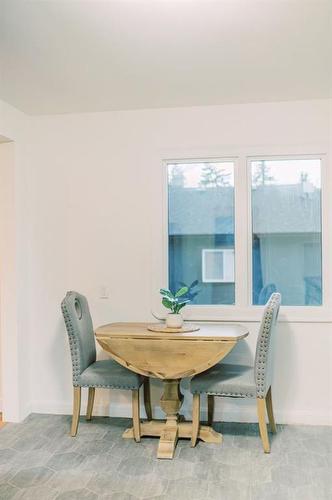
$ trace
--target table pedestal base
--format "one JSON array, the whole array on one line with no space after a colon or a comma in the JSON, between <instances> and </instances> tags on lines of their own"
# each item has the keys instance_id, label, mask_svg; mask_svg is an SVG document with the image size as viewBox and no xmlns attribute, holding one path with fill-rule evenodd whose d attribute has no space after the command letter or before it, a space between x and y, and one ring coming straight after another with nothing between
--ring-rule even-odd
<instances>
[{"instance_id":1,"label":"table pedestal base","mask_svg":"<svg viewBox=\"0 0 332 500\"><path fill-rule=\"evenodd\" d=\"M160 438L158 449L157 457L163 459L172 459L174 456L175 449L178 438L192 438L192 422L184 422L184 417L178 414L183 401L183 396L180 391L180 379L164 379L164 392L159 403L166 416L166 421L157 420L145 421L140 424L140 436L155 436ZM208 426L200 426L198 438L206 442L215 443L221 443L222 439L222 435L218 433ZM125 431L123 438L134 438L134 433L132 428Z\"/></svg>"},{"instance_id":2,"label":"table pedestal base","mask_svg":"<svg viewBox=\"0 0 332 500\"><path fill-rule=\"evenodd\" d=\"M192 435L192 422L175 422L171 426L167 421L155 420L141 422L140 428L141 432L141 436L149 436L160 437L158 449L157 457L163 459L172 459L174 455L176 445L178 438L186 438L190 439ZM222 443L222 435L209 426L202 425L200 427L198 437L205 442L210 443ZM129 428L123 433L123 438L134 438L133 428Z\"/></svg>"}]
</instances>

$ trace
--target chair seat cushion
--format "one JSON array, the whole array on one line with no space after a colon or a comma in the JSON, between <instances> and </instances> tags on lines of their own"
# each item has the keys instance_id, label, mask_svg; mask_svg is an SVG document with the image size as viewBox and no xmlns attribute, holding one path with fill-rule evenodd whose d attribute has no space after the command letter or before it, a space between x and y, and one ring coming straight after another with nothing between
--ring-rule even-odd
<instances>
[{"instance_id":1,"label":"chair seat cushion","mask_svg":"<svg viewBox=\"0 0 332 500\"><path fill-rule=\"evenodd\" d=\"M101 360L93 363L78 377L78 386L85 387L99 387L117 389L138 389L141 385L143 383L144 377L125 368L115 361L113 360Z\"/></svg>"},{"instance_id":2,"label":"chair seat cushion","mask_svg":"<svg viewBox=\"0 0 332 500\"><path fill-rule=\"evenodd\" d=\"M197 375L191 380L190 389L193 394L203 393L228 397L235 397L244 398L248 397L252 398L256 397L256 388L254 376L254 368L250 366L242 365L219 363L203 373Z\"/></svg>"}]
</instances>

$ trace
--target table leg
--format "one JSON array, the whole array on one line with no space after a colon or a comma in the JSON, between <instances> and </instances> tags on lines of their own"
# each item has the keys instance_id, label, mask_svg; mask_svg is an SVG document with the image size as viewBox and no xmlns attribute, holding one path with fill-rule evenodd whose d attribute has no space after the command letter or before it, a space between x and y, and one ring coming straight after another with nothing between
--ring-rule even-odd
<instances>
[{"instance_id":1,"label":"table leg","mask_svg":"<svg viewBox=\"0 0 332 500\"><path fill-rule=\"evenodd\" d=\"M180 380L170 380L166 379L164 382L164 392L160 402L161 407L166 415L166 422L160 436L157 456L160 458L172 459L174 455L176 445L178 437L178 414L183 402L183 396L180 391Z\"/></svg>"},{"instance_id":2,"label":"table leg","mask_svg":"<svg viewBox=\"0 0 332 500\"><path fill-rule=\"evenodd\" d=\"M146 421L141 423L141 436L155 436L160 438L158 449L157 457L161 459L171 459L173 458L178 438L192 438L192 422L185 422L183 417L179 413L181 407L183 402L183 396L180 391L180 380L174 379L166 379L164 382L164 392L160 401L161 408L166 413L166 421L158 420L154 420ZM209 443L222 443L222 435L216 432L212 427L200 425L199 429L198 438ZM134 438L133 428L125 430L123 438Z\"/></svg>"}]
</instances>

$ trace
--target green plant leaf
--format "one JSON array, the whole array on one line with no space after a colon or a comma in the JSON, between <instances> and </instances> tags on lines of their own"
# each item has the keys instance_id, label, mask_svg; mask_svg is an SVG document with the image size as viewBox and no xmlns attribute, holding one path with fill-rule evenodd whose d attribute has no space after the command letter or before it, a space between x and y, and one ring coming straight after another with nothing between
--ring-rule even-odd
<instances>
[{"instance_id":1,"label":"green plant leaf","mask_svg":"<svg viewBox=\"0 0 332 500\"><path fill-rule=\"evenodd\" d=\"M174 300L172 301L170 300L166 297L165 296L162 300L162 304L168 309L173 310L175 303L174 305Z\"/></svg>"},{"instance_id":2,"label":"green plant leaf","mask_svg":"<svg viewBox=\"0 0 332 500\"><path fill-rule=\"evenodd\" d=\"M190 302L192 300L188 298L189 299L186 299L178 300L178 303L181 304L186 304Z\"/></svg>"},{"instance_id":3,"label":"green plant leaf","mask_svg":"<svg viewBox=\"0 0 332 500\"><path fill-rule=\"evenodd\" d=\"M163 296L173 298L174 296L170 290L164 289L160 289L160 294Z\"/></svg>"},{"instance_id":4,"label":"green plant leaf","mask_svg":"<svg viewBox=\"0 0 332 500\"><path fill-rule=\"evenodd\" d=\"M177 311L178 312L187 304L187 300L186 302L184 302L180 304L178 304Z\"/></svg>"},{"instance_id":5,"label":"green plant leaf","mask_svg":"<svg viewBox=\"0 0 332 500\"><path fill-rule=\"evenodd\" d=\"M194 280L196 281L193 281L189 287L189 289L191 289L198 285L199 281L198 280Z\"/></svg>"},{"instance_id":6,"label":"green plant leaf","mask_svg":"<svg viewBox=\"0 0 332 500\"><path fill-rule=\"evenodd\" d=\"M187 292L188 294L188 290L189 290L187 286L181 288L176 292L175 297L178 298L186 294Z\"/></svg>"}]
</instances>

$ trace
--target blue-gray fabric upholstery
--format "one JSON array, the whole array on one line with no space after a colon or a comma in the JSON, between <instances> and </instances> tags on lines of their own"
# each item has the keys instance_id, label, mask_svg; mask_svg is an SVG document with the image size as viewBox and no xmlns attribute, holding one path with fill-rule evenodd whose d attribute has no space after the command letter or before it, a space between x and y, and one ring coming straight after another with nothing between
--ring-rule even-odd
<instances>
[{"instance_id":1,"label":"blue-gray fabric upholstery","mask_svg":"<svg viewBox=\"0 0 332 500\"><path fill-rule=\"evenodd\" d=\"M281 296L279 293L273 293L265 307L257 341L256 350L255 363L253 367L241 365L220 363L205 372L197 375L191 380L190 389L193 394L198 393L203 393L227 397L253 397L264 398L269 390L272 380L272 364L273 358L272 353L273 349L272 345L280 306Z\"/></svg>"},{"instance_id":2,"label":"blue-gray fabric upholstery","mask_svg":"<svg viewBox=\"0 0 332 500\"><path fill-rule=\"evenodd\" d=\"M144 377L137 374L129 370L122 366L114 360L100 360L90 365L78 378L78 384L83 387L95 387L119 389L139 389L140 385L143 383Z\"/></svg>"},{"instance_id":3,"label":"blue-gray fabric upholstery","mask_svg":"<svg viewBox=\"0 0 332 500\"><path fill-rule=\"evenodd\" d=\"M97 387L127 389L138 389L143 382L144 378L123 367L113 360L108 360L96 361L96 351L93 326L88 304L87 299L82 295L74 291L68 291L61 304L61 307L67 330L71 352L73 376L73 386Z\"/></svg>"},{"instance_id":4,"label":"blue-gray fabric upholstery","mask_svg":"<svg viewBox=\"0 0 332 500\"><path fill-rule=\"evenodd\" d=\"M281 298L280 293L273 293L270 298L265 307L256 345L255 366L255 377L257 397L261 398L265 397L272 383L273 363L273 346L275 338L275 331L280 308Z\"/></svg>"},{"instance_id":5,"label":"blue-gray fabric upholstery","mask_svg":"<svg viewBox=\"0 0 332 500\"><path fill-rule=\"evenodd\" d=\"M220 363L199 375L194 377L191 382L191 391L193 394L202 393L231 397L256 397L256 387L254 375L254 368L250 366L232 364Z\"/></svg>"},{"instance_id":6,"label":"blue-gray fabric upholstery","mask_svg":"<svg viewBox=\"0 0 332 500\"><path fill-rule=\"evenodd\" d=\"M73 372L73 381L74 385L78 385L78 377L87 368L96 361L96 351L93 328L92 321L87 300L83 295L73 291L68 291L61 304L61 307L67 330L71 353Z\"/></svg>"}]
</instances>

